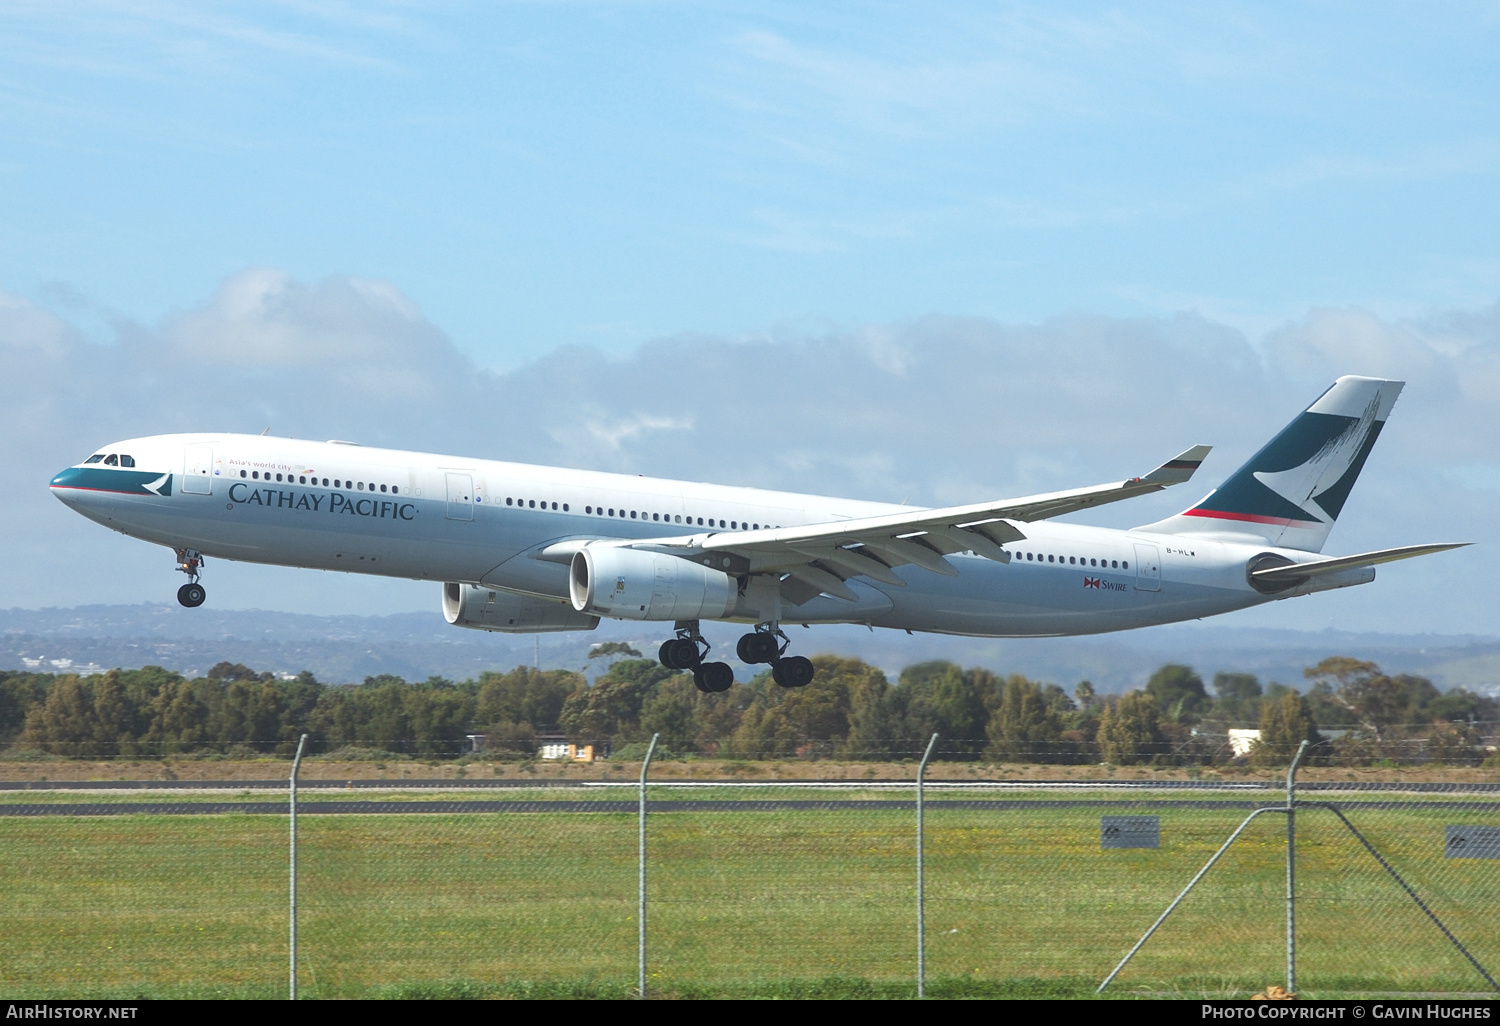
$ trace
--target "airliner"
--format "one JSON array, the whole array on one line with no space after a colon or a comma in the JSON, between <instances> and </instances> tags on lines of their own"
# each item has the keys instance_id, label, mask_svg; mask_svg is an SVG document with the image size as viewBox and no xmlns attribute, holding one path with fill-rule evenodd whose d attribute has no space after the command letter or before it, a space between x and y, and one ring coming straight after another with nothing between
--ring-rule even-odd
<instances>
[{"instance_id":1,"label":"airliner","mask_svg":"<svg viewBox=\"0 0 1500 1026\"><path fill-rule=\"evenodd\" d=\"M112 443L52 478L50 489L65 505L110 529L171 548L187 581L177 593L183 607L202 605L205 557L441 582L441 609L450 625L512 633L592 630L602 618L671 624L658 656L668 668L690 671L702 692L726 691L735 679L729 663L711 660L699 623L718 620L751 625L736 646L741 663L770 665L775 682L791 689L812 683L815 667L805 656L789 654L784 624L844 624L967 636L1038 637L1103 633L1193 619L1372 581L1378 564L1458 547L1426 543L1332 558L1320 553L1405 383L1345 375L1208 496L1176 515L1129 531L1054 522L1055 518L1188 482L1211 449L1195 445L1141 477L1076 489L939 509L366 447L347 441L319 442L227 433L157 435Z\"/></svg>"}]
</instances>

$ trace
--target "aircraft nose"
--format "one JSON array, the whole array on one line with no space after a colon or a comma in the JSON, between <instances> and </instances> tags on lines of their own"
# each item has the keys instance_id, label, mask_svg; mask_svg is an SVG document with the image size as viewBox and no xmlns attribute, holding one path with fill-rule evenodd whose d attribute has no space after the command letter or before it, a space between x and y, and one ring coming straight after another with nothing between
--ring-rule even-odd
<instances>
[{"instance_id":1,"label":"aircraft nose","mask_svg":"<svg viewBox=\"0 0 1500 1026\"><path fill-rule=\"evenodd\" d=\"M73 505L80 494L81 469L76 467L70 467L55 475L50 482L50 487L54 496L69 505Z\"/></svg>"}]
</instances>

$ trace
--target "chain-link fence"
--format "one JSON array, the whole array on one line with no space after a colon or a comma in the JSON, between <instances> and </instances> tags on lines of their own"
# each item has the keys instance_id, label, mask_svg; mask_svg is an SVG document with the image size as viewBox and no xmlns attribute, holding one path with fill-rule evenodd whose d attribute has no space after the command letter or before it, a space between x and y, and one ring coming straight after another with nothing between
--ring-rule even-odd
<instances>
[{"instance_id":1,"label":"chain-link fence","mask_svg":"<svg viewBox=\"0 0 1500 1026\"><path fill-rule=\"evenodd\" d=\"M925 782L918 838L916 785L925 740L903 743L907 779L782 780L679 771L638 782L639 760L613 776L546 786L509 780L342 782L304 781L297 800L297 980L300 997L432 996L638 996L643 970L646 996L916 996L921 958L927 996L1092 996L1118 966L1104 994L1242 997L1288 981L1288 792L1278 781L1122 779L936 779ZM291 849L286 785L212 783L160 792L40 783L0 797L0 986L6 997L281 996L288 994ZM1492 917L1500 902L1500 786L1477 771L1470 782L1408 783L1393 769L1380 781L1323 779L1298 786L1295 803L1295 988L1306 997L1491 994L1500 948ZM1120 962L1196 876L1199 881L1122 967ZM789 778L810 763L777 763Z\"/></svg>"}]
</instances>

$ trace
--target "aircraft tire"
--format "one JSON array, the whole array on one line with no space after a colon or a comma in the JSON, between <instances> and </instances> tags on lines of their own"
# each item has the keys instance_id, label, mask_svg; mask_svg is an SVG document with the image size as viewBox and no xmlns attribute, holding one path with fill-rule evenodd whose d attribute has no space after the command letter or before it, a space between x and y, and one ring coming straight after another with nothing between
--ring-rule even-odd
<instances>
[{"instance_id":1,"label":"aircraft tire","mask_svg":"<svg viewBox=\"0 0 1500 1026\"><path fill-rule=\"evenodd\" d=\"M663 643L659 650L659 660L665 668L677 670L690 670L696 672L701 662L697 644L690 639L672 638Z\"/></svg>"},{"instance_id":2,"label":"aircraft tire","mask_svg":"<svg viewBox=\"0 0 1500 1026\"><path fill-rule=\"evenodd\" d=\"M733 670L726 662L703 663L694 674L695 683L702 692L709 693L719 693L729 690L734 682Z\"/></svg>"},{"instance_id":3,"label":"aircraft tire","mask_svg":"<svg viewBox=\"0 0 1500 1026\"><path fill-rule=\"evenodd\" d=\"M177 599L182 606L189 608L195 608L202 605L206 599L206 592L204 588L195 582L190 582L180 587L177 593Z\"/></svg>"},{"instance_id":4,"label":"aircraft tire","mask_svg":"<svg viewBox=\"0 0 1500 1026\"><path fill-rule=\"evenodd\" d=\"M771 663L780 655L775 636L767 633L757 632L744 635L738 640L736 650L739 661L748 664Z\"/></svg>"},{"instance_id":5,"label":"aircraft tire","mask_svg":"<svg viewBox=\"0 0 1500 1026\"><path fill-rule=\"evenodd\" d=\"M791 656L779 660L773 667L773 678L780 686L788 688L798 688L808 686L815 677L815 667L808 658L801 656Z\"/></svg>"}]
</instances>

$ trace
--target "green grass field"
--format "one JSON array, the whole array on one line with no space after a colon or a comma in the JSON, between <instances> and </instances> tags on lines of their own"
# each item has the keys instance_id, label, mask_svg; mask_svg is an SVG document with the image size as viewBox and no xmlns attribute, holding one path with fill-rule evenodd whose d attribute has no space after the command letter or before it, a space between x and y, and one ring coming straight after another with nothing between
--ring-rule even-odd
<instances>
[{"instance_id":1,"label":"green grass field","mask_svg":"<svg viewBox=\"0 0 1500 1026\"><path fill-rule=\"evenodd\" d=\"M303 996L626 996L634 989L636 968L636 820L632 814L309 815L301 820L301 984ZM0 989L4 996L279 996L287 987L286 820L284 816L228 814L203 816L0 817L4 901L0 903ZM649 989L659 996L909 996L915 992L914 817L904 809L655 813L650 820ZM1246 813L1242 808L1170 807L962 809L935 795L927 810L928 993L957 996L1087 996ZM1299 980L1303 994L1483 992L1483 981L1328 812L1299 813ZM1284 979L1284 818L1264 815L1113 985L1112 993L1243 996ZM1492 972L1500 967L1500 861L1443 859L1444 824L1499 821L1493 812L1411 808L1352 810L1348 814ZM1113 811L1162 815L1161 850L1101 851L1098 815ZM852 798L849 794L652 789L653 798ZM578 800L578 793L506 794L506 798ZM621 801L631 792L611 791L587 796Z\"/></svg>"}]
</instances>

